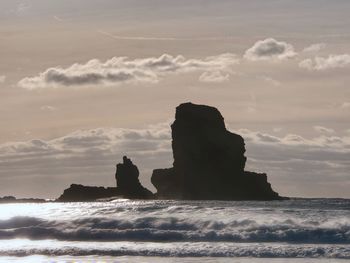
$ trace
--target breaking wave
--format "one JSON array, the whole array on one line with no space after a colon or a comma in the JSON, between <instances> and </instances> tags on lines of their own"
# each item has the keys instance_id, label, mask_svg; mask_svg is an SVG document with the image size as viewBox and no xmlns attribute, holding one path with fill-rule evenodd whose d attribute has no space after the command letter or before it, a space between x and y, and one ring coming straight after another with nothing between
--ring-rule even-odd
<instances>
[{"instance_id":1,"label":"breaking wave","mask_svg":"<svg viewBox=\"0 0 350 263\"><path fill-rule=\"evenodd\" d=\"M28 251L24 250L20 250L12 252L0 252L0 256L29 256L35 254L50 256L61 256L65 255L76 256L87 256L91 255L106 256L150 256L173 257L248 257L271 258L302 258L300 257L318 258L322 257L327 258L350 259L350 255L348 249L344 248L314 248L288 249L283 251L275 249L265 249L267 248L256 251L252 251L251 249L239 249L228 251L171 251L158 250L150 251L145 251L125 250L119 251L94 249L88 250L84 249L68 250L63 249L59 250L47 249L36 249Z\"/></svg>"},{"instance_id":2,"label":"breaking wave","mask_svg":"<svg viewBox=\"0 0 350 263\"><path fill-rule=\"evenodd\" d=\"M120 244L111 242L107 245L100 242L81 242L84 244L70 244L66 242L61 243L57 242L52 247L41 244L36 244L26 248L0 249L0 256L19 256L23 257L38 254L48 256L63 256L67 255L76 257L81 256L88 256L92 255L103 256L139 256L184 257L245 257L268 258L327 258L350 259L350 250L348 246L322 245L302 245L270 244L252 243L248 244L232 243L219 243L197 242L191 243L187 242L173 243L143 243L121 242Z\"/></svg>"},{"instance_id":3,"label":"breaking wave","mask_svg":"<svg viewBox=\"0 0 350 263\"><path fill-rule=\"evenodd\" d=\"M296 200L269 202L165 201L120 200L111 202L87 203L61 203L0 205L0 260L5 257L33 256L40 255L52 257L69 255L74 257L83 256L146 256L179 257L244 257L267 258L317 258L350 259L350 200L342 199L294 199Z\"/></svg>"},{"instance_id":4,"label":"breaking wave","mask_svg":"<svg viewBox=\"0 0 350 263\"><path fill-rule=\"evenodd\" d=\"M131 241L158 242L162 241L171 242L282 242L324 244L350 244L350 222L337 223L325 222L321 224L319 222L311 221L298 222L291 220L277 221L273 221L268 224L264 223L260 223L252 219L234 220L229 220L225 222L218 220L195 220L172 217L161 218L157 217L144 217L127 220L95 217L89 217L70 221L48 220L32 217L14 217L7 220L0 220L0 239L26 238L35 240L46 239L52 239L72 241Z\"/></svg>"}]
</instances>

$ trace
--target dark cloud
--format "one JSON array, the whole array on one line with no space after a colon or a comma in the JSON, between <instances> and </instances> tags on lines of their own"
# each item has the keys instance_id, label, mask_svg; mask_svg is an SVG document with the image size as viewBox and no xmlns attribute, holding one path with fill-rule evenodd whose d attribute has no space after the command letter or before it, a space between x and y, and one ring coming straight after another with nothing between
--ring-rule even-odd
<instances>
[{"instance_id":1,"label":"dark cloud","mask_svg":"<svg viewBox=\"0 0 350 263\"><path fill-rule=\"evenodd\" d=\"M156 82L167 74L176 73L185 73L199 71L207 72L210 71L219 72L220 75L227 76L231 66L238 63L239 61L234 54L227 53L216 56L212 56L201 59L187 59L182 56L174 56L165 54L157 58L154 57L131 60L125 57L115 57L109 60L102 62L96 59L88 61L86 64L75 64L67 68L50 68L36 76L32 77L27 77L19 81L18 85L24 88L29 89L46 88L72 86L84 86L100 84L107 85L130 82Z\"/></svg>"}]
</instances>

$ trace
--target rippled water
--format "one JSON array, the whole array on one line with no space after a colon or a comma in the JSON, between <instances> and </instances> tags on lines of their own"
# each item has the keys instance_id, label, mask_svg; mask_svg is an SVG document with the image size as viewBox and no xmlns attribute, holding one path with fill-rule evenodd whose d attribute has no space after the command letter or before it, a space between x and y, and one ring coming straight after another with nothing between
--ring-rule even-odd
<instances>
[{"instance_id":1,"label":"rippled water","mask_svg":"<svg viewBox=\"0 0 350 263\"><path fill-rule=\"evenodd\" d=\"M301 262L333 262L350 260L350 200L338 199L297 199L286 201L260 202L176 201L140 201L122 200L100 203L57 203L35 204L0 204L0 261L7 262L19 261L38 262L67 261L78 260L83 261L101 260L109 262L177 262L215 262L219 260L223 262Z\"/></svg>"}]
</instances>

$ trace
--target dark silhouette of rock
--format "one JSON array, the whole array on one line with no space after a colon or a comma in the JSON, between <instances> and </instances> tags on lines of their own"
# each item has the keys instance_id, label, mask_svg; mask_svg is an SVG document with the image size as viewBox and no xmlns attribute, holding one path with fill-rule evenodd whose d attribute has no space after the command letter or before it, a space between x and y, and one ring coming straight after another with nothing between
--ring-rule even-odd
<instances>
[{"instance_id":1,"label":"dark silhouette of rock","mask_svg":"<svg viewBox=\"0 0 350 263\"><path fill-rule=\"evenodd\" d=\"M116 178L117 186L118 191L124 196L128 198L149 199L153 197L153 193L147 189L143 187L139 181L139 171L136 165L134 165L130 159L125 156L123 158L123 163L117 164L115 178Z\"/></svg>"},{"instance_id":2,"label":"dark silhouette of rock","mask_svg":"<svg viewBox=\"0 0 350 263\"><path fill-rule=\"evenodd\" d=\"M47 201L45 199L33 198L21 198L17 199L16 197L12 196L5 196L1 198L0 199L0 203L42 203Z\"/></svg>"},{"instance_id":3,"label":"dark silhouette of rock","mask_svg":"<svg viewBox=\"0 0 350 263\"><path fill-rule=\"evenodd\" d=\"M197 105L190 103L186 103L179 105L176 109L175 122L171 125L172 131L172 145L174 161L172 168L154 170L151 180L157 191L158 198L175 199L238 200L271 200L282 199L279 195L272 190L271 186L267 181L266 174L261 174L244 171L246 160L244 139L239 135L230 132L226 129L223 117L217 109L213 107L202 105Z\"/></svg>"},{"instance_id":4,"label":"dark silhouette of rock","mask_svg":"<svg viewBox=\"0 0 350 263\"><path fill-rule=\"evenodd\" d=\"M150 199L154 198L179 199L234 200L279 200L283 198L273 191L267 180L266 174L244 171L246 161L244 140L240 135L232 133L226 129L223 117L217 109L209 106L184 103L176 108L175 122L171 125L172 131L172 145L174 161L172 168L154 170L151 180L157 191L156 197L147 189L142 186L139 180L139 171L129 158L123 156L123 163L117 164L115 176L117 187L96 187L73 184L59 197L57 201L94 201L100 199L119 197L134 199Z\"/></svg>"},{"instance_id":5,"label":"dark silhouette of rock","mask_svg":"<svg viewBox=\"0 0 350 263\"><path fill-rule=\"evenodd\" d=\"M90 186L86 186L78 184L71 184L69 188L65 189L63 193L57 200L57 201L64 202L76 202L91 201L95 201L99 199L115 197L119 196L118 195L118 193L117 188L113 187L107 187L109 188L102 187Z\"/></svg>"},{"instance_id":6,"label":"dark silhouette of rock","mask_svg":"<svg viewBox=\"0 0 350 263\"><path fill-rule=\"evenodd\" d=\"M106 187L86 186L78 184L72 184L69 188L64 190L64 193L56 200L62 202L74 202L91 201L95 201L99 199L116 198L120 197L124 198L135 199L149 199L153 198L153 193L147 189L143 187L139 181L139 172L137 166L133 164L131 160L124 156L123 159L123 163L117 164L116 169L116 173L117 187Z\"/></svg>"},{"instance_id":7,"label":"dark silhouette of rock","mask_svg":"<svg viewBox=\"0 0 350 263\"><path fill-rule=\"evenodd\" d=\"M0 199L2 201L9 201L9 202L17 200L16 197L12 196L5 196L1 198Z\"/></svg>"}]
</instances>

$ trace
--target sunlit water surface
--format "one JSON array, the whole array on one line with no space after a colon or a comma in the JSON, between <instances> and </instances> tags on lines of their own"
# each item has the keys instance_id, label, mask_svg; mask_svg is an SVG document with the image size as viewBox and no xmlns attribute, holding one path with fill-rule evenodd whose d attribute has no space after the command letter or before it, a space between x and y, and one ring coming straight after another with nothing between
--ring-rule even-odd
<instances>
[{"instance_id":1,"label":"sunlit water surface","mask_svg":"<svg viewBox=\"0 0 350 263\"><path fill-rule=\"evenodd\" d=\"M260 263L271 262L343 262L350 261L350 200L340 199L297 199L286 201L260 202L174 201L134 201L122 199L110 202L78 203L12 204L0 204L0 262L205 262L256 262Z\"/></svg>"}]
</instances>

